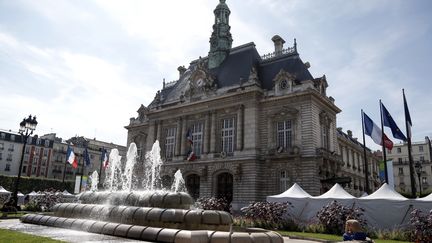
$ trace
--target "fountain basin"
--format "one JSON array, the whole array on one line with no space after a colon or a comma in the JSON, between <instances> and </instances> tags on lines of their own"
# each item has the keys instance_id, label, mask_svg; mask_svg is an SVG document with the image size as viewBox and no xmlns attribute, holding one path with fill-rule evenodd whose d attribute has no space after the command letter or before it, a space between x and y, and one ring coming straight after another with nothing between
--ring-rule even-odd
<instances>
[{"instance_id":1,"label":"fountain basin","mask_svg":"<svg viewBox=\"0 0 432 243\"><path fill-rule=\"evenodd\" d=\"M86 192L80 195L79 200L84 204L97 204L120 205L143 207L155 207L166 208L185 209L189 209L193 204L193 200L191 196L186 193L182 192L151 191L141 191L127 192L118 191L114 192Z\"/></svg>"},{"instance_id":2,"label":"fountain basin","mask_svg":"<svg viewBox=\"0 0 432 243\"><path fill-rule=\"evenodd\" d=\"M49 216L34 214L28 214L20 218L22 222L64 228L68 228L85 231L93 233L104 234L140 240L175 243L204 242L216 243L220 242L243 243L283 243L283 237L275 232L269 231L253 230L249 232L236 232L220 231L198 230L186 230L167 228L144 226L107 222L88 219L80 219Z\"/></svg>"},{"instance_id":3,"label":"fountain basin","mask_svg":"<svg viewBox=\"0 0 432 243\"><path fill-rule=\"evenodd\" d=\"M222 211L206 210L196 209L198 210L170 209L151 207L117 206L89 204L66 203L56 204L53 208L54 216L58 217L73 218L87 219L112 222L114 223L129 224L145 226L182 229L193 230L215 230L228 231L233 221L232 217L229 213Z\"/></svg>"}]
</instances>

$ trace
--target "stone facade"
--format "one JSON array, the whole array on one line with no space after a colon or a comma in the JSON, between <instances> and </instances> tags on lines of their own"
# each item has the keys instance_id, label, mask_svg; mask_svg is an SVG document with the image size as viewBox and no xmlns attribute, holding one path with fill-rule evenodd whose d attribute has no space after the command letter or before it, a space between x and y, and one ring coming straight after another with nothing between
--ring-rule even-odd
<instances>
[{"instance_id":1,"label":"stone facade","mask_svg":"<svg viewBox=\"0 0 432 243\"><path fill-rule=\"evenodd\" d=\"M409 164L408 155L408 148L407 143L398 143L400 144L395 144L392 150L387 150L387 159L393 160L393 172L395 187L396 190L402 193L409 194L411 193L411 184ZM432 160L431 156L432 150L430 141L427 136L424 141L412 142L412 154L414 167L420 164L421 166L420 180L421 184L422 194L429 193L432 191ZM416 184L416 189L418 193L420 191L419 180L416 168L414 168L414 176Z\"/></svg>"},{"instance_id":2,"label":"stone facade","mask_svg":"<svg viewBox=\"0 0 432 243\"><path fill-rule=\"evenodd\" d=\"M178 81L163 85L163 89L157 92L155 98L148 107L142 105L138 110L138 117L130 119L130 124L126 126L128 133L128 144L136 142L139 152L141 166L144 160L144 152L149 151L156 140L160 141L164 163L162 171L163 182L170 184L177 169L181 170L190 194L194 197L224 197L231 201L234 210L253 201L262 201L269 195L279 194L289 188L293 183L297 183L313 196L326 192L340 177L361 174L361 171L350 171L345 168L339 145L340 139L336 127L336 115L341 111L335 104L333 98L326 95L328 84L325 75L314 79L308 70L311 64L302 62L298 54L296 40L291 48L283 48L284 40L279 36L274 36L275 51L262 57L258 53L253 42L231 49L218 65L211 63L213 46L212 41L209 56L191 62L189 68L179 67L180 77ZM219 15L215 12L216 22ZM228 22L224 22L224 27L228 26Z\"/></svg>"}]
</instances>

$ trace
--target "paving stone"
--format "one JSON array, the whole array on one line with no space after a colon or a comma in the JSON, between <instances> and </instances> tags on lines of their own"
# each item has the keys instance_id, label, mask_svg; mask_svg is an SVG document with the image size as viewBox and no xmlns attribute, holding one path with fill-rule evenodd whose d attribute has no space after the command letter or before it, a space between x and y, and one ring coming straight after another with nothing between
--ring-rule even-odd
<instances>
[{"instance_id":1,"label":"paving stone","mask_svg":"<svg viewBox=\"0 0 432 243\"><path fill-rule=\"evenodd\" d=\"M157 239L158 242L165 242L170 243L174 242L176 234L181 230L175 229L170 229L164 228L166 229L161 229L163 230L159 232Z\"/></svg>"}]
</instances>

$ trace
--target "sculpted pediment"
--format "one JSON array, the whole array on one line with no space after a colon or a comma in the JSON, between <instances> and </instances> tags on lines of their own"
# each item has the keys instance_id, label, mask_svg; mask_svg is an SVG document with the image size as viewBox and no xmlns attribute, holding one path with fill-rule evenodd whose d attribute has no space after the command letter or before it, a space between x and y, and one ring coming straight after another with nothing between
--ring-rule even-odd
<instances>
[{"instance_id":1,"label":"sculpted pediment","mask_svg":"<svg viewBox=\"0 0 432 243\"><path fill-rule=\"evenodd\" d=\"M295 108L287 106L285 106L283 107L272 114L273 117L292 117L297 116L297 115L299 112L299 110Z\"/></svg>"},{"instance_id":2,"label":"sculpted pediment","mask_svg":"<svg viewBox=\"0 0 432 243\"><path fill-rule=\"evenodd\" d=\"M295 84L296 76L288 72L283 69L281 69L278 74L274 77L273 82L274 87L276 92L281 94L292 91Z\"/></svg>"},{"instance_id":3,"label":"sculpted pediment","mask_svg":"<svg viewBox=\"0 0 432 243\"><path fill-rule=\"evenodd\" d=\"M200 59L196 67L192 72L188 80L188 86L186 90L184 95L187 97L191 97L196 95L200 95L216 89L217 88L216 79L209 71L204 61Z\"/></svg>"}]
</instances>

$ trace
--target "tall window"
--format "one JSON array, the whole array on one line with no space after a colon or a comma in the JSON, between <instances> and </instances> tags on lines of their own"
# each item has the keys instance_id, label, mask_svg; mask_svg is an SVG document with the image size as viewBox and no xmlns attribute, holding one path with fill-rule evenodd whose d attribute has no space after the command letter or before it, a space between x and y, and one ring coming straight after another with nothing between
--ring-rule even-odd
<instances>
[{"instance_id":1,"label":"tall window","mask_svg":"<svg viewBox=\"0 0 432 243\"><path fill-rule=\"evenodd\" d=\"M403 168L401 167L397 170L399 170L399 173L397 174L402 175L405 174L403 172Z\"/></svg>"},{"instance_id":2,"label":"tall window","mask_svg":"<svg viewBox=\"0 0 432 243\"><path fill-rule=\"evenodd\" d=\"M165 150L165 158L172 158L174 154L175 144L175 137L176 129L175 127L171 127L166 129L166 133Z\"/></svg>"},{"instance_id":3,"label":"tall window","mask_svg":"<svg viewBox=\"0 0 432 243\"><path fill-rule=\"evenodd\" d=\"M322 127L322 147L328 150L330 149L329 128L326 124L323 124Z\"/></svg>"},{"instance_id":4,"label":"tall window","mask_svg":"<svg viewBox=\"0 0 432 243\"><path fill-rule=\"evenodd\" d=\"M226 152L227 153L232 153L234 150L234 118L229 118L227 119L223 119L222 122L221 137L222 142L222 151Z\"/></svg>"},{"instance_id":5,"label":"tall window","mask_svg":"<svg viewBox=\"0 0 432 243\"><path fill-rule=\"evenodd\" d=\"M5 170L6 171L10 171L10 164L6 164L4 171Z\"/></svg>"},{"instance_id":6,"label":"tall window","mask_svg":"<svg viewBox=\"0 0 432 243\"><path fill-rule=\"evenodd\" d=\"M280 147L287 148L291 148L292 146L292 121L290 120L286 120L288 121L278 122L277 125L277 146Z\"/></svg>"},{"instance_id":7,"label":"tall window","mask_svg":"<svg viewBox=\"0 0 432 243\"><path fill-rule=\"evenodd\" d=\"M401 153L401 148L397 148L397 153Z\"/></svg>"},{"instance_id":8,"label":"tall window","mask_svg":"<svg viewBox=\"0 0 432 243\"><path fill-rule=\"evenodd\" d=\"M424 150L423 151L423 146L419 146L419 152L423 152Z\"/></svg>"},{"instance_id":9,"label":"tall window","mask_svg":"<svg viewBox=\"0 0 432 243\"><path fill-rule=\"evenodd\" d=\"M286 191L289 187L289 178L287 172L288 171L282 170L280 173L280 191L282 192Z\"/></svg>"},{"instance_id":10,"label":"tall window","mask_svg":"<svg viewBox=\"0 0 432 243\"><path fill-rule=\"evenodd\" d=\"M196 156L197 154L197 156L201 155L202 151L203 132L203 123L197 123L192 125L191 129L193 145L193 150Z\"/></svg>"},{"instance_id":11,"label":"tall window","mask_svg":"<svg viewBox=\"0 0 432 243\"><path fill-rule=\"evenodd\" d=\"M3 150L4 148L4 143L0 143L0 150Z\"/></svg>"}]
</instances>

